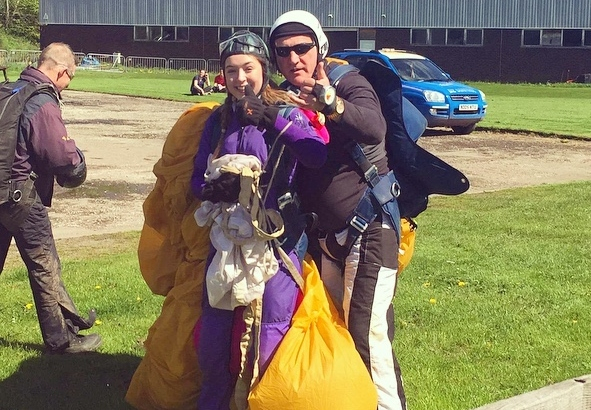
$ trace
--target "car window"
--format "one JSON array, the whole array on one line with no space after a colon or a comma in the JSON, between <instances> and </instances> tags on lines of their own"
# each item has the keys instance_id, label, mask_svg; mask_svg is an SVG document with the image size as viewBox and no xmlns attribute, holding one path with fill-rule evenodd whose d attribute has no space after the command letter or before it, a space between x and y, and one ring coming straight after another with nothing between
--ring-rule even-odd
<instances>
[{"instance_id":1,"label":"car window","mask_svg":"<svg viewBox=\"0 0 591 410\"><path fill-rule=\"evenodd\" d=\"M391 59L391 61L394 66L403 80L412 81L448 81L449 77L437 66L429 60L415 59Z\"/></svg>"},{"instance_id":2,"label":"car window","mask_svg":"<svg viewBox=\"0 0 591 410\"><path fill-rule=\"evenodd\" d=\"M348 62L356 67L361 70L368 60L367 57L361 56L349 56L345 58Z\"/></svg>"}]
</instances>

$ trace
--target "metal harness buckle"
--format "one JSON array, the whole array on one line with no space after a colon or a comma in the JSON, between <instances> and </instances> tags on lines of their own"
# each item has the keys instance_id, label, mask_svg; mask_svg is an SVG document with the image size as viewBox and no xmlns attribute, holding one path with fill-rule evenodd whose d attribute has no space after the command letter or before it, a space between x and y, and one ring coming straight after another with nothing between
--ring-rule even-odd
<instances>
[{"instance_id":1,"label":"metal harness buckle","mask_svg":"<svg viewBox=\"0 0 591 410\"><path fill-rule=\"evenodd\" d=\"M291 193L292 192L286 192L286 193L280 196L277 200L278 206L280 210L282 210L288 205L292 203L297 200L294 197Z\"/></svg>"},{"instance_id":2,"label":"metal harness buckle","mask_svg":"<svg viewBox=\"0 0 591 410\"><path fill-rule=\"evenodd\" d=\"M369 224L366 220L361 217L357 215L353 215L349 223L350 225L361 233L362 233L366 230L369 225Z\"/></svg>"},{"instance_id":3,"label":"metal harness buckle","mask_svg":"<svg viewBox=\"0 0 591 410\"><path fill-rule=\"evenodd\" d=\"M380 176L378 172L377 168L374 164L364 173L364 177L371 187L374 187L380 180Z\"/></svg>"}]
</instances>

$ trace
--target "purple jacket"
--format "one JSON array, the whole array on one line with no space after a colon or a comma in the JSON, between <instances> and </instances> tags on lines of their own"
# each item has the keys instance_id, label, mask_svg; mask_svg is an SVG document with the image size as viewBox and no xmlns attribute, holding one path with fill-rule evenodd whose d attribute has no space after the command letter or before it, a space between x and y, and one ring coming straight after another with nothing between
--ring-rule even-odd
<instances>
[{"instance_id":1,"label":"purple jacket","mask_svg":"<svg viewBox=\"0 0 591 410\"><path fill-rule=\"evenodd\" d=\"M79 164L81 160L76 148L75 141L69 138L61 115L61 110L57 100L46 94L39 94L32 97L26 104L19 127L19 135L12 172L12 178L16 181L21 181L26 179L33 170L38 176L35 186L42 203L46 206L50 206L53 194L54 176L61 173L67 173ZM33 67L28 67L22 72L19 80L40 84L45 83L52 84L52 82L45 74ZM60 97L56 89L56 96Z\"/></svg>"},{"instance_id":2,"label":"purple jacket","mask_svg":"<svg viewBox=\"0 0 591 410\"><path fill-rule=\"evenodd\" d=\"M274 126L277 133L281 130L292 120L293 124L280 136L281 140L299 162L307 168L318 168L323 165L328 151L323 141L318 135L306 116L298 109L293 109L289 114L288 119L278 116ZM267 160L267 147L264 137L264 132L253 126L241 127L235 115L233 115L229 122L223 144L220 151L219 156L227 154L242 154L253 155L260 159L264 167ZM204 177L208 156L216 149L211 145L214 131L214 121L218 120L220 116L212 115L206 122L194 164L194 169L191 180L191 187L195 196L200 198L202 190L205 184ZM275 200L270 194L268 197L271 202L265 205L276 209ZM295 163L292 175L295 170Z\"/></svg>"}]
</instances>

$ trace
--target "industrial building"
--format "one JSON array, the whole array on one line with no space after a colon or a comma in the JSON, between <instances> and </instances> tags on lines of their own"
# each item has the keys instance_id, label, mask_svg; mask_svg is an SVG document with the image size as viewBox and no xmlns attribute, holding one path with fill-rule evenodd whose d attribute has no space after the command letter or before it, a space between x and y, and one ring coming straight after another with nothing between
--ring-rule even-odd
<instances>
[{"instance_id":1,"label":"industrial building","mask_svg":"<svg viewBox=\"0 0 591 410\"><path fill-rule=\"evenodd\" d=\"M217 59L217 44L236 30L247 28L267 38L270 27L277 16L288 10L303 9L315 14L327 32L331 51L353 48L371 49L394 48L413 51L431 58L456 79L501 82L565 82L591 72L591 0L362 0L212 0L206 1L184 0L40 0L41 48L54 41L62 41L71 45L74 51L85 53L99 53L170 58L192 58Z\"/></svg>"}]
</instances>

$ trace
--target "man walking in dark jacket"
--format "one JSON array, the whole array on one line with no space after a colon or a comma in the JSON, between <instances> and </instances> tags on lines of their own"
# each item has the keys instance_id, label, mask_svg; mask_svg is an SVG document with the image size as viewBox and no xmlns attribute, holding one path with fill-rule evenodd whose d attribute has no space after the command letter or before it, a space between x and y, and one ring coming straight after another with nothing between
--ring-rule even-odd
<instances>
[{"instance_id":1,"label":"man walking in dark jacket","mask_svg":"<svg viewBox=\"0 0 591 410\"><path fill-rule=\"evenodd\" d=\"M50 92L36 94L29 99L20 118L15 156L11 174L11 190L22 192L23 199L5 203L0 208L0 272L3 267L13 237L27 270L43 339L48 351L52 353L78 353L96 350L101 344L101 338L98 334L80 335L78 331L93 327L96 314L92 309L88 319L81 316L66 289L61 277L61 264L58 256L47 209L51 204L55 179L61 187L71 188L81 185L86 177L86 164L82 153L67 133L61 114L60 103L61 91L67 87L74 76L76 67L75 57L70 47L62 43L52 43L43 50L39 58L37 68L29 67L22 72L18 82L51 85ZM13 222L18 214L25 220L15 226Z\"/></svg>"}]
</instances>

